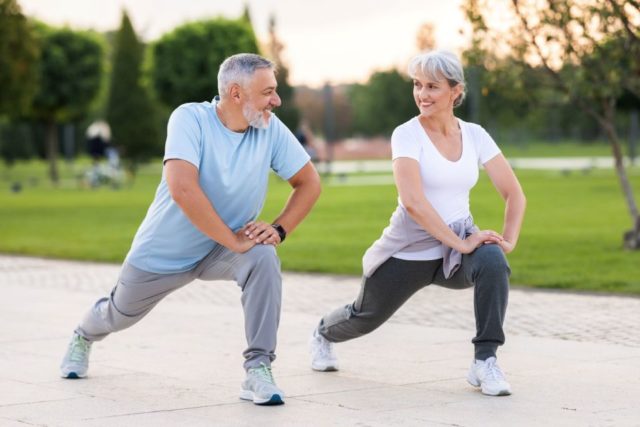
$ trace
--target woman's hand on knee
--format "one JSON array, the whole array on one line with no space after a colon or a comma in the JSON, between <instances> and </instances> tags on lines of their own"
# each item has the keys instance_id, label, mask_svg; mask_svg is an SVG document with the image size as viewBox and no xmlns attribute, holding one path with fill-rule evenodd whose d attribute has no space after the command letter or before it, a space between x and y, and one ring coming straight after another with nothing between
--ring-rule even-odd
<instances>
[{"instance_id":1,"label":"woman's hand on knee","mask_svg":"<svg viewBox=\"0 0 640 427\"><path fill-rule=\"evenodd\" d=\"M505 241L501 234L495 231L491 230L480 230L468 236L464 241L464 249L461 253L470 253L480 246L484 244L500 244Z\"/></svg>"}]
</instances>

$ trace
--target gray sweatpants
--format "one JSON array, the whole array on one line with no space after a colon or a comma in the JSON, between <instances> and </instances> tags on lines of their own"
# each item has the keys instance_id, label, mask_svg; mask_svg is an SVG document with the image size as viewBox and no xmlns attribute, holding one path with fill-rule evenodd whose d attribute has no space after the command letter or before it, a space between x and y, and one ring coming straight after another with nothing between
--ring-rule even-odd
<instances>
[{"instance_id":1,"label":"gray sweatpants","mask_svg":"<svg viewBox=\"0 0 640 427\"><path fill-rule=\"evenodd\" d=\"M470 254L463 255L462 266L451 278L445 280L442 265L442 259L427 261L410 261L391 258L381 265L369 278L364 278L358 298L351 304L339 308L321 318L319 326L319 333L331 342L341 342L362 336L376 329L397 311L414 293L430 284L434 284L453 289L461 289L474 286L474 303L476 326L476 335L472 341L475 347L475 359L483 360L496 355L497 346L504 344L503 325L508 299L510 269L503 252L499 246L491 244L480 247Z\"/></svg>"},{"instance_id":2,"label":"gray sweatpants","mask_svg":"<svg viewBox=\"0 0 640 427\"><path fill-rule=\"evenodd\" d=\"M125 262L118 280L109 297L99 299L86 314L76 330L78 334L91 341L101 340L109 334L131 326L143 318L159 301L170 293L196 279L207 280L235 280L243 292L241 300L244 312L245 331L248 348L243 352L245 369L258 367L262 362L269 366L274 359L281 306L281 279L280 262L273 245L257 245L245 253L239 254L219 246L210 253L193 269L187 272L172 274L157 274L140 270Z\"/></svg>"}]
</instances>

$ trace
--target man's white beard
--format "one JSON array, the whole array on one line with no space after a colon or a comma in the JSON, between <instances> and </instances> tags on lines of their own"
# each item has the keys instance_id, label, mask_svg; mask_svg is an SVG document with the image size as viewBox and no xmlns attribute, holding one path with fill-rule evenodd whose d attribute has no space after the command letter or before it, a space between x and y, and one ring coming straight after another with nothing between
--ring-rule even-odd
<instances>
[{"instance_id":1,"label":"man's white beard","mask_svg":"<svg viewBox=\"0 0 640 427\"><path fill-rule=\"evenodd\" d=\"M247 104L243 107L243 115L245 119L249 124L251 126L259 129L263 129L268 127L268 115L265 119L265 115L261 112L255 109L251 105Z\"/></svg>"}]
</instances>

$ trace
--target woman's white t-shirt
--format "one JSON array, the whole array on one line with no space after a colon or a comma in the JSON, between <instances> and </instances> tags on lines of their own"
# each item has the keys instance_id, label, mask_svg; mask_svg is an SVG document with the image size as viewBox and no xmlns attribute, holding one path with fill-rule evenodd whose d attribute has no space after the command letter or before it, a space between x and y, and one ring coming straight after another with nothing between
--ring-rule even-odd
<instances>
[{"instance_id":1,"label":"woman's white t-shirt","mask_svg":"<svg viewBox=\"0 0 640 427\"><path fill-rule=\"evenodd\" d=\"M393 160L403 157L414 159L419 162L424 195L446 224L450 224L470 216L469 192L479 178L479 166L484 164L501 152L494 140L481 126L458 119L462 137L462 153L459 159L455 161L448 160L440 153L431 141L418 119L415 117L394 129L391 140ZM442 258L442 245L421 251L402 250L394 254L394 257L407 260L429 260ZM397 202L402 206L400 197Z\"/></svg>"}]
</instances>

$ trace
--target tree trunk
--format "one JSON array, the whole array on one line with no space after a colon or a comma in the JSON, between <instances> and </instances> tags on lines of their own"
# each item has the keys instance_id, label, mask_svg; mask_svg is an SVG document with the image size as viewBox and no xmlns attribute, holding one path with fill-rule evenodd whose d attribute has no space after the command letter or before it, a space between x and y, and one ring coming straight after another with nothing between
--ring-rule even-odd
<instances>
[{"instance_id":1,"label":"tree trunk","mask_svg":"<svg viewBox=\"0 0 640 427\"><path fill-rule=\"evenodd\" d=\"M615 163L615 167L629 210L632 220L632 229L623 234L624 246L627 249L636 250L640 249L640 217L634 196L633 191L624 167L622 154L619 141L614 123L615 105L611 103L605 107L605 119L601 123L608 138L611 145Z\"/></svg>"},{"instance_id":2,"label":"tree trunk","mask_svg":"<svg viewBox=\"0 0 640 427\"><path fill-rule=\"evenodd\" d=\"M58 142L57 127L55 121L49 120L46 124L46 153L49 165L49 175L52 183L56 186L59 182L59 175L57 166L58 150Z\"/></svg>"}]
</instances>

